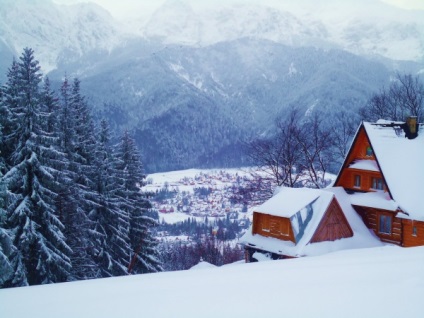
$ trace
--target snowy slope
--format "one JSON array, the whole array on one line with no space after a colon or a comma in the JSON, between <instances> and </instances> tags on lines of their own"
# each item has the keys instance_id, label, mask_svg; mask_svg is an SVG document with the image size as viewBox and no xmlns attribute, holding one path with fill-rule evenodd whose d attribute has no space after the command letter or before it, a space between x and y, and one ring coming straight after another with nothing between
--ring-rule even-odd
<instances>
[{"instance_id":1,"label":"snowy slope","mask_svg":"<svg viewBox=\"0 0 424 318\"><path fill-rule=\"evenodd\" d=\"M0 317L62 318L131 317L165 318L170 317L201 318L212 317L342 317L346 318L369 317L422 317L422 296L424 292L424 273L422 269L424 262L424 247L406 248L387 246L383 247L339 252L318 257L245 264L237 264L216 268L144 275L51 285L0 290Z\"/></svg>"}]
</instances>

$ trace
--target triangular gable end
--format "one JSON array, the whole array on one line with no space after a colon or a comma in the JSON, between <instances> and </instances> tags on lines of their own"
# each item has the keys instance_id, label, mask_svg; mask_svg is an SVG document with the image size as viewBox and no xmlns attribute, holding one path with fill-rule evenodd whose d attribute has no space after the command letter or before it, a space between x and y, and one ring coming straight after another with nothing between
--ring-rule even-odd
<instances>
[{"instance_id":1,"label":"triangular gable end","mask_svg":"<svg viewBox=\"0 0 424 318\"><path fill-rule=\"evenodd\" d=\"M390 189L387 183L380 165L378 159L378 154L375 153L374 148L363 123L362 122L354 138L348 153L344 161L334 184L334 188L340 186L347 189L346 183L347 173L348 175L347 169L352 162L356 159L360 158L365 159L372 159L376 161L377 166L391 199L393 199ZM370 147L371 151L371 155L367 155L366 147Z\"/></svg>"},{"instance_id":2,"label":"triangular gable end","mask_svg":"<svg viewBox=\"0 0 424 318\"><path fill-rule=\"evenodd\" d=\"M310 241L310 243L314 243L326 241L334 241L343 238L353 237L353 231L346 218L340 205L335 197L334 197L331 202L322 218L320 223Z\"/></svg>"}]
</instances>

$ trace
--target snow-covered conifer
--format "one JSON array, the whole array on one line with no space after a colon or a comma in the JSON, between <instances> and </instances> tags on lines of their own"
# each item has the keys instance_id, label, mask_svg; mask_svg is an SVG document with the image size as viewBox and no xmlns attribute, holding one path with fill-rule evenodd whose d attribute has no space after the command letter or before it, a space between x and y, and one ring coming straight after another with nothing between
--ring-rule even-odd
<instances>
[{"instance_id":1,"label":"snow-covered conifer","mask_svg":"<svg viewBox=\"0 0 424 318\"><path fill-rule=\"evenodd\" d=\"M74 97L80 95L79 88L79 81L75 79L73 85L70 84L66 75L60 90L59 109L58 115L59 119L58 132L61 142L61 147L65 153L68 161L66 173L66 179L63 183L62 189L58 196L57 205L61 212L63 222L65 226L64 232L68 243L72 251L71 257L72 265L70 280L77 280L102 277L93 259L95 234L92 230L93 225L88 216L95 203L96 193L92 190L93 186L93 181L91 180L93 167L90 161L94 151L85 151L88 140L93 139L94 132L90 132L90 127L83 130L79 128L83 126L92 127L89 118L81 118L80 107L76 104L83 99ZM78 85L74 84L78 81Z\"/></svg>"},{"instance_id":2,"label":"snow-covered conifer","mask_svg":"<svg viewBox=\"0 0 424 318\"><path fill-rule=\"evenodd\" d=\"M12 111L16 110L18 106L18 97L19 93L18 80L18 64L15 59L13 62L7 73L7 81L4 87L1 88L0 111L0 125L2 125L2 142L0 145L0 149L1 155L4 159L6 166L9 166L12 151L16 142L17 134L15 133L17 124L12 120Z\"/></svg>"},{"instance_id":3,"label":"snow-covered conifer","mask_svg":"<svg viewBox=\"0 0 424 318\"><path fill-rule=\"evenodd\" d=\"M24 278L18 278L21 282L26 280L29 285L63 281L67 280L71 266L69 255L71 251L66 243L63 233L64 227L56 213L55 199L57 198L58 181L57 177L58 171L53 167L52 158L57 159L60 153L55 146L57 139L44 130L49 114L43 111L39 87L41 80L40 68L38 62L34 59L33 50L26 48L20 58L17 77L18 95L15 105L10 105L12 121L14 128L13 134L15 143L10 162L12 166L3 179L8 185L9 191L14 198L7 206L5 228L13 233L13 242L18 252L15 263L20 267L14 269L17 276L24 274Z\"/></svg>"},{"instance_id":4,"label":"snow-covered conifer","mask_svg":"<svg viewBox=\"0 0 424 318\"><path fill-rule=\"evenodd\" d=\"M130 253L128 232L129 228L128 215L126 211L121 209L120 198L116 195L120 186L115 169L115 162L110 144L109 127L104 119L100 125L99 140L96 151L96 168L95 189L97 193L97 204L90 215L95 224L94 231L100 235L96 241L97 254L96 257L97 263L102 272L103 276L114 276L127 274L129 262Z\"/></svg>"},{"instance_id":5,"label":"snow-covered conifer","mask_svg":"<svg viewBox=\"0 0 424 318\"><path fill-rule=\"evenodd\" d=\"M122 183L120 190L121 202L121 209L125 210L129 217L129 233L131 253L131 261L129 267L129 273L133 274L142 273L162 271L161 263L158 256L157 243L151 233L151 228L157 224L155 220L146 215L147 210L151 207L150 203L140 190L144 184L145 176L140 155L134 141L130 136L127 130L125 131L120 142L116 147L116 155L118 159L118 166L117 166Z\"/></svg>"}]
</instances>

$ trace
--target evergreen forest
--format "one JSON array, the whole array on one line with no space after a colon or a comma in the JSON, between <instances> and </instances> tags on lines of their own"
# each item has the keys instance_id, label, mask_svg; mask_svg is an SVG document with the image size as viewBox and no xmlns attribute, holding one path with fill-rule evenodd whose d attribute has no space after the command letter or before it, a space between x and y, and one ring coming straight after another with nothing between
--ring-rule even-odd
<instances>
[{"instance_id":1,"label":"evergreen forest","mask_svg":"<svg viewBox=\"0 0 424 318\"><path fill-rule=\"evenodd\" d=\"M7 73L7 78L0 91L0 288L42 284L133 274L157 272L162 270L157 243L152 234L152 228L158 223L147 214L151 203L139 190L144 184L145 176L139 152L131 135L127 130L120 136L114 136L105 120L97 121L93 119L89 104L81 92L81 84L78 78L70 79L65 76L58 92L53 91L49 79L42 75L40 66L31 48L25 48L18 60L14 59Z\"/></svg>"}]
</instances>

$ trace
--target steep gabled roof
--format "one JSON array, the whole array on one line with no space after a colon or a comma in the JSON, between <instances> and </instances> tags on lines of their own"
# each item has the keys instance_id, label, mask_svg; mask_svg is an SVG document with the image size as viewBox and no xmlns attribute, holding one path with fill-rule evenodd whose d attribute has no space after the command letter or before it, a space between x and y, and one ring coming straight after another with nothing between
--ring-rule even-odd
<instances>
[{"instance_id":1,"label":"steep gabled roof","mask_svg":"<svg viewBox=\"0 0 424 318\"><path fill-rule=\"evenodd\" d=\"M282 188L279 193L259 207L254 209L254 211L267 214L290 218L303 208L309 204L313 203L313 216L307 227L303 236L296 244L290 241L285 241L275 238L262 236L258 234L252 234L252 229L251 227L241 239L241 243L254 247L258 249L271 252L282 255L295 256L318 255L338 250L344 249L377 246L382 244L376 238L372 236L360 218L351 206L348 196L342 187L318 190L306 188ZM330 204L335 198L342 209L348 223L354 233L353 237L341 239L336 241L328 241L316 243L310 243L312 238L320 224L327 209Z\"/></svg>"},{"instance_id":2,"label":"steep gabled roof","mask_svg":"<svg viewBox=\"0 0 424 318\"><path fill-rule=\"evenodd\" d=\"M403 131L400 126L394 125L386 121L380 121L375 124L364 122L363 126L374 152L377 161L383 175L390 194L392 198L404 212L409 213L409 218L424 221L424 130L421 124L418 136L414 139L406 139Z\"/></svg>"},{"instance_id":3,"label":"steep gabled roof","mask_svg":"<svg viewBox=\"0 0 424 318\"><path fill-rule=\"evenodd\" d=\"M384 209L396 211L399 208L408 214L399 213L398 216L424 221L424 151L424 126L420 124L418 130L419 130L418 137L411 139L406 138L402 128L403 122L394 122L381 120L376 123L363 122L358 128L349 151L342 166L334 184L337 186L341 177L343 169L350 167L371 171L379 170L382 175L390 197L395 202L383 202L388 206ZM372 148L376 160L373 162L365 163L366 160L358 160L350 166L351 155L359 136L363 131ZM354 195L352 204L359 205L362 199L360 195ZM371 198L375 202L376 196L371 194L367 196L363 196L369 204ZM396 207L392 206L396 203Z\"/></svg>"}]
</instances>

